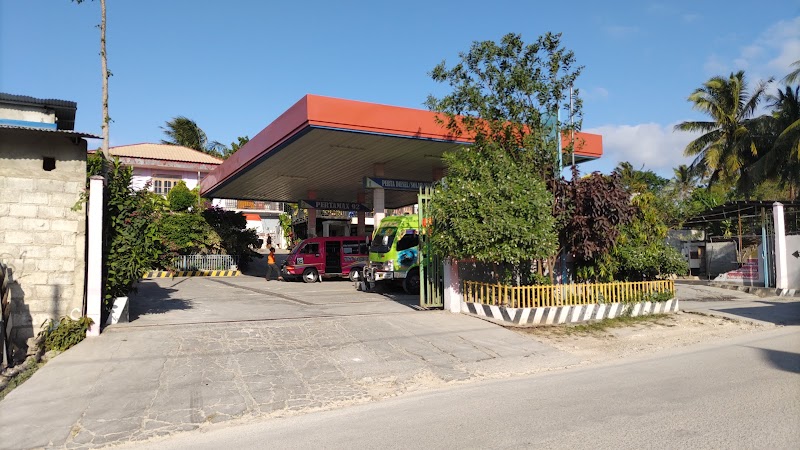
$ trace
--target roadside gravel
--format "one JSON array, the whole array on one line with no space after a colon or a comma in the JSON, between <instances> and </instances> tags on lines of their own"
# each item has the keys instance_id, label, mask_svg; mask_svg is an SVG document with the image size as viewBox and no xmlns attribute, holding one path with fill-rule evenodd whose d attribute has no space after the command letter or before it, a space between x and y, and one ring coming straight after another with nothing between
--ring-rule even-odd
<instances>
[{"instance_id":1,"label":"roadside gravel","mask_svg":"<svg viewBox=\"0 0 800 450\"><path fill-rule=\"evenodd\" d=\"M592 364L657 353L666 350L773 329L776 325L755 323L693 313L679 313L670 315L651 316L646 320L634 324L602 329L595 326L560 326L521 328L512 328L517 332L528 335L539 342L551 346L580 358L582 364Z\"/></svg>"}]
</instances>

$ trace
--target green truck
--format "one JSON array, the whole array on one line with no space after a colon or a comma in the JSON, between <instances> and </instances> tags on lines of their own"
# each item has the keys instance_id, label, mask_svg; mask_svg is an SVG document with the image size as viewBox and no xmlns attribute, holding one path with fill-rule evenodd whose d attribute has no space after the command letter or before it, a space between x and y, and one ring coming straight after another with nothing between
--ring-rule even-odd
<instances>
[{"instance_id":1,"label":"green truck","mask_svg":"<svg viewBox=\"0 0 800 450\"><path fill-rule=\"evenodd\" d=\"M417 215L387 216L381 220L378 230L374 231L369 251L369 263L363 269L364 278L355 284L358 290L373 290L377 285L386 284L399 284L409 294L419 294L420 282L419 259L419 221Z\"/></svg>"}]
</instances>

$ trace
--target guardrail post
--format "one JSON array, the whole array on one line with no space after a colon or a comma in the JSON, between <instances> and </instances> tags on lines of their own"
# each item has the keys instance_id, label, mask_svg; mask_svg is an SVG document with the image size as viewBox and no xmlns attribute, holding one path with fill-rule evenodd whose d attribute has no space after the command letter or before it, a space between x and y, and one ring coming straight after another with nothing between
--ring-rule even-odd
<instances>
[{"instance_id":1,"label":"guardrail post","mask_svg":"<svg viewBox=\"0 0 800 450\"><path fill-rule=\"evenodd\" d=\"M774 202L773 207L774 237L775 269L776 274L775 285L776 289L788 289L788 274L787 251L785 229L784 209L783 204L779 202Z\"/></svg>"},{"instance_id":2,"label":"guardrail post","mask_svg":"<svg viewBox=\"0 0 800 450\"><path fill-rule=\"evenodd\" d=\"M458 272L458 267L456 262L451 260L445 260L443 264L444 300L444 309L453 313L460 313L462 305L463 299L460 286L460 280Z\"/></svg>"},{"instance_id":3,"label":"guardrail post","mask_svg":"<svg viewBox=\"0 0 800 450\"><path fill-rule=\"evenodd\" d=\"M87 331L87 336L99 336L101 323L102 277L103 208L104 177L100 176L91 176L90 181L90 188L88 206L88 233L87 272L86 287L87 291L86 304L86 315L94 322Z\"/></svg>"}]
</instances>

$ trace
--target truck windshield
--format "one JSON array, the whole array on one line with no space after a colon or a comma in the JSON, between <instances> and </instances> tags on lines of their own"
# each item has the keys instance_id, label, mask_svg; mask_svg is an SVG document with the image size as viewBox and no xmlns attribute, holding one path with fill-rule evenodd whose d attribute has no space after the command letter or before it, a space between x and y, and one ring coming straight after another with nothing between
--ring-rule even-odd
<instances>
[{"instance_id":1,"label":"truck windshield","mask_svg":"<svg viewBox=\"0 0 800 450\"><path fill-rule=\"evenodd\" d=\"M376 233L372 241L370 248L370 252L379 253L388 253L391 249L397 231L397 227L380 227Z\"/></svg>"}]
</instances>

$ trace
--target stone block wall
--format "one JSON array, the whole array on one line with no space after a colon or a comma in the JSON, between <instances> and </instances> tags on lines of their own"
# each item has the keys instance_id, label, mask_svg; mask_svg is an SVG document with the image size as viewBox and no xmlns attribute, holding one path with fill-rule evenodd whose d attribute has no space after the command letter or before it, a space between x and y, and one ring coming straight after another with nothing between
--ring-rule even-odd
<instances>
[{"instance_id":1,"label":"stone block wall","mask_svg":"<svg viewBox=\"0 0 800 450\"><path fill-rule=\"evenodd\" d=\"M44 321L49 318L57 319L65 314L77 317L82 314L84 293L86 218L85 206L72 211L84 189L86 174L86 141L53 132L11 129L0 129L0 261L11 269L12 327L12 341L23 348L26 339L36 334ZM55 158L56 166L54 170L44 171L43 161L44 157Z\"/></svg>"}]
</instances>

